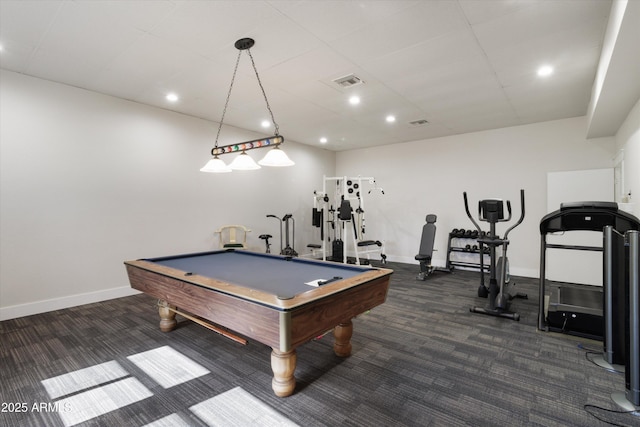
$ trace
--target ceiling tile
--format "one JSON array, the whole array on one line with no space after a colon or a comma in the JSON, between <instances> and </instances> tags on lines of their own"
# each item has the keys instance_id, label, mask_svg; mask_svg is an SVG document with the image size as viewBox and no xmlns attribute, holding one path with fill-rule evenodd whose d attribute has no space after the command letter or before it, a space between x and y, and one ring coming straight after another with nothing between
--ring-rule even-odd
<instances>
[{"instance_id":1,"label":"ceiling tile","mask_svg":"<svg viewBox=\"0 0 640 427\"><path fill-rule=\"evenodd\" d=\"M245 36L257 41L251 52L276 119L287 139L317 145L319 136L329 137L328 150L340 150L424 139L526 123L583 115L587 109L612 0L446 0L442 1L344 0L340 1L238 0L194 1L166 0L148 1L0 0L0 67L209 120L220 121L239 53L233 42ZM224 124L269 135L258 123L269 114L248 55L242 53ZM354 72L366 83L348 88L338 87L332 80ZM537 78L534 68L545 61L555 66L555 74L544 81ZM176 91L180 100L170 105L163 97L170 91ZM346 101L351 94L359 94L362 103L355 108ZM387 113L395 113L398 122L389 125L383 120ZM409 120L428 119L426 126L409 126Z\"/></svg>"},{"instance_id":2,"label":"ceiling tile","mask_svg":"<svg viewBox=\"0 0 640 427\"><path fill-rule=\"evenodd\" d=\"M424 2L419 0L410 1L390 0L362 1L344 1L325 0L321 1L301 1L297 2L283 1L271 1L270 3L292 20L298 23L302 27L324 41L331 41L364 27L371 26L381 26L391 16L398 12Z\"/></svg>"},{"instance_id":3,"label":"ceiling tile","mask_svg":"<svg viewBox=\"0 0 640 427\"><path fill-rule=\"evenodd\" d=\"M331 47L358 64L370 63L376 60L392 60L393 54L402 52L426 41L438 38L448 33L460 31L466 29L466 24L455 2L420 2L395 14L386 17L383 25L370 25L360 28L330 42Z\"/></svg>"}]
</instances>

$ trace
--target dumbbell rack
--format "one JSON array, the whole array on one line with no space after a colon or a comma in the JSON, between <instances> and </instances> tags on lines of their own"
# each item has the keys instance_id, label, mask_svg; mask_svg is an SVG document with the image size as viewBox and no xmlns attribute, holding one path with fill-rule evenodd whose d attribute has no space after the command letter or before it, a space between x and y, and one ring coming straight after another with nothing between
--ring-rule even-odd
<instances>
[{"instance_id":1,"label":"dumbbell rack","mask_svg":"<svg viewBox=\"0 0 640 427\"><path fill-rule=\"evenodd\" d=\"M480 237L477 231L473 230L455 229L449 233L448 242L446 267L450 272L456 266L476 269L481 270L480 257L480 245L477 240ZM456 260L451 258L451 253L461 253L477 255L477 262ZM490 260L489 248L485 245L483 255L484 271L488 271Z\"/></svg>"}]
</instances>

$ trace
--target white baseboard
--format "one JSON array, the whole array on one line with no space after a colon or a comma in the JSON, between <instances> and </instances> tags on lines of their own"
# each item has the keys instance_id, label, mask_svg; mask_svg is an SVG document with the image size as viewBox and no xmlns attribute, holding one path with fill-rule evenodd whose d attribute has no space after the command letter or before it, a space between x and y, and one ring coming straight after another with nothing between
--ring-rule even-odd
<instances>
[{"instance_id":1,"label":"white baseboard","mask_svg":"<svg viewBox=\"0 0 640 427\"><path fill-rule=\"evenodd\" d=\"M138 291L129 287L118 287L94 292L79 294L46 300L35 301L28 303L5 307L0 307L0 321L38 314L61 309L123 297L138 294Z\"/></svg>"},{"instance_id":2,"label":"white baseboard","mask_svg":"<svg viewBox=\"0 0 640 427\"><path fill-rule=\"evenodd\" d=\"M510 267L510 275L514 276L530 278L539 278L539 271L536 269L521 268L515 267Z\"/></svg>"},{"instance_id":3,"label":"white baseboard","mask_svg":"<svg viewBox=\"0 0 640 427\"><path fill-rule=\"evenodd\" d=\"M387 260L391 262L395 262L415 265L419 272L419 265L420 265L419 261L415 260L415 257L388 255ZM432 259L432 266L444 268L446 265L446 260Z\"/></svg>"},{"instance_id":4,"label":"white baseboard","mask_svg":"<svg viewBox=\"0 0 640 427\"><path fill-rule=\"evenodd\" d=\"M510 274L513 276L525 277L530 278L539 278L539 271L534 269L522 268L510 266ZM416 271L419 271L419 262L413 258L409 257L398 256L388 255L387 261L394 262L409 264L412 264L416 266ZM435 259L431 262L433 266L443 268L446 266L446 260L441 260ZM474 269L468 269L471 271L478 271L480 270ZM464 270L466 268L461 267L455 267Z\"/></svg>"},{"instance_id":5,"label":"white baseboard","mask_svg":"<svg viewBox=\"0 0 640 427\"><path fill-rule=\"evenodd\" d=\"M387 255L387 260L391 262L395 262L407 264L414 264L419 267L419 262L414 259L416 258L401 256ZM378 261L374 258L373 257L374 261Z\"/></svg>"}]
</instances>

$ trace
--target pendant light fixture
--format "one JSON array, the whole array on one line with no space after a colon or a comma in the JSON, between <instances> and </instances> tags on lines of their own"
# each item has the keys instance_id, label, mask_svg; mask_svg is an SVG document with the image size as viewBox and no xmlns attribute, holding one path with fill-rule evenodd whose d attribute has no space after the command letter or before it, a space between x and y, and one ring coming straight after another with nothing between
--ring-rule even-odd
<instances>
[{"instance_id":1,"label":"pendant light fixture","mask_svg":"<svg viewBox=\"0 0 640 427\"><path fill-rule=\"evenodd\" d=\"M224 161L215 156L215 157L209 160L200 170L201 172L220 173L225 173L233 171L229 166L226 165Z\"/></svg>"},{"instance_id":2,"label":"pendant light fixture","mask_svg":"<svg viewBox=\"0 0 640 427\"><path fill-rule=\"evenodd\" d=\"M259 165L276 167L280 167L291 166L295 164L278 145L274 148L267 152L263 159L259 161Z\"/></svg>"},{"instance_id":3,"label":"pendant light fixture","mask_svg":"<svg viewBox=\"0 0 640 427\"><path fill-rule=\"evenodd\" d=\"M262 167L256 163L245 151L241 151L243 152L233 160L229 166L230 169L235 170L256 170Z\"/></svg>"},{"instance_id":4,"label":"pendant light fixture","mask_svg":"<svg viewBox=\"0 0 640 427\"><path fill-rule=\"evenodd\" d=\"M251 53L250 49L256 42L250 38L243 38L235 42L235 47L239 50L233 75L216 136L214 147L211 151L213 158L209 160L205 166L199 170L203 172L220 173L230 172L234 170L251 170L260 169L260 165L277 167L290 166L295 164L280 147L284 139L279 133L279 128L275 120ZM218 140L223 123L237 71L242 51L246 51L250 58L254 70L275 130L273 137L218 147ZM248 150L265 147L272 147L258 164L247 154ZM235 152L241 152L228 166L219 156Z\"/></svg>"}]
</instances>

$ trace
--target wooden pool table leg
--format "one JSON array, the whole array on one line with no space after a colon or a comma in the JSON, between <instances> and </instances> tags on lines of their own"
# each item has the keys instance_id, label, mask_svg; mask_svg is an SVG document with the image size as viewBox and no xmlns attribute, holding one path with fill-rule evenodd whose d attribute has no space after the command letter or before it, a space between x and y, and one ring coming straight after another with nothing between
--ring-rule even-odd
<instances>
[{"instance_id":1,"label":"wooden pool table leg","mask_svg":"<svg viewBox=\"0 0 640 427\"><path fill-rule=\"evenodd\" d=\"M176 307L171 305L166 301L159 301L158 306L160 319L159 327L162 332L170 332L176 327L177 323L176 318L175 320L176 314L174 311Z\"/></svg>"},{"instance_id":2,"label":"wooden pool table leg","mask_svg":"<svg viewBox=\"0 0 640 427\"><path fill-rule=\"evenodd\" d=\"M352 336L353 330L353 325L350 319L347 321L341 323L335 327L333 332L335 340L334 345L334 351L337 356L342 357L347 357L351 355L352 348L350 340Z\"/></svg>"},{"instance_id":3,"label":"wooden pool table leg","mask_svg":"<svg viewBox=\"0 0 640 427\"><path fill-rule=\"evenodd\" d=\"M296 350L294 349L286 352L282 352L276 349L272 349L271 358L271 364L274 375L272 382L272 387L276 395L280 397L285 397L291 395L294 390L296 381L295 380L294 373L296 365Z\"/></svg>"}]
</instances>

